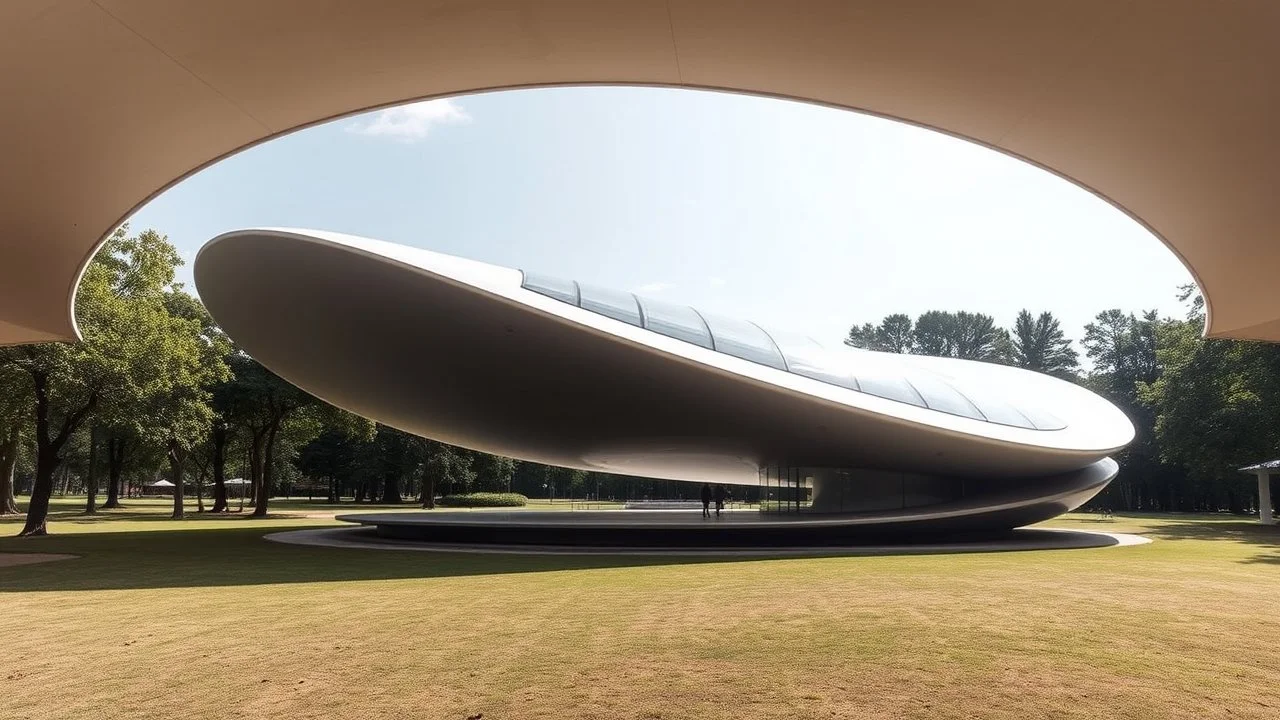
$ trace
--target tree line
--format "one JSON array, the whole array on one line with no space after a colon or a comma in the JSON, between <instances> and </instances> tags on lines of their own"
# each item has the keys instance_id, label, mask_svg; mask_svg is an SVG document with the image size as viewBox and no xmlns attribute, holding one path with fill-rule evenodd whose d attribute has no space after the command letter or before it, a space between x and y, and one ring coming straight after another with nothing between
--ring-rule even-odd
<instances>
[{"instance_id":1,"label":"tree line","mask_svg":"<svg viewBox=\"0 0 1280 720\"><path fill-rule=\"evenodd\" d=\"M1119 476L1090 505L1130 511L1244 511L1257 509L1257 492L1252 477L1239 474L1239 467L1280 456L1280 344L1202 338L1205 306L1195 286L1184 286L1178 296L1188 309L1184 317L1160 317L1155 310L1136 313L1115 309L1100 311L1086 327L1078 345L1090 363L1082 369L1079 352L1053 313L1021 310L1011 328L1001 328L990 315L972 312L928 311L913 319L905 314L891 314L875 324L853 325L844 343L850 346L888 352L936 355L1002 363L1046 373L1083 385L1113 402L1128 415L1137 430L1134 441L1118 454Z\"/></svg>"},{"instance_id":2,"label":"tree line","mask_svg":"<svg viewBox=\"0 0 1280 720\"><path fill-rule=\"evenodd\" d=\"M184 518L189 482L195 485L198 512L228 513L237 494L256 517L265 516L275 492L319 491L332 503L349 496L356 502L402 503L413 500L430 509L439 493L509 491L549 498L595 495L622 498L680 494L667 482L546 466L462 449L382 426L333 407L285 381L237 348L215 323L201 303L174 280L183 260L168 239L152 229L130 236L127 225L114 232L90 263L76 294L75 314L83 340L77 343L50 343L0 348L0 515L20 513L15 496L18 478L25 480L30 496L21 535L45 535L54 488L85 493L84 513L120 507L123 494L165 476L173 485L173 518ZM227 484L235 473L247 481L247 487Z\"/></svg>"},{"instance_id":3,"label":"tree line","mask_svg":"<svg viewBox=\"0 0 1280 720\"><path fill-rule=\"evenodd\" d=\"M112 235L86 269L74 303L83 342L0 347L0 514L17 513L15 478L21 478L31 494L21 535L44 535L54 488L85 493L85 513L119 506L128 489L163 476L173 483L173 517L183 518L188 482L195 485L198 511L228 512L232 494L240 494L254 516L266 516L274 492L318 494L333 502L417 502L431 508L439 494L499 490L552 498L593 495L616 498L677 497L689 489L677 483L557 468L465 450L378 425L327 404L287 383L234 346L196 299L174 280L182 259L167 238L152 229L132 236L125 226ZM934 310L913 318L901 313L851 328L845 343L859 348L1000 362L1050 374L1084 385L1113 401L1133 420L1138 436L1119 456L1121 474L1095 502L1126 510L1247 510L1256 507L1256 491L1236 468L1275 455L1280 439L1280 345L1200 338L1205 308L1192 287L1181 290L1189 311L1183 319L1111 309L1098 313L1078 342L1089 367L1052 313L1021 311L1010 329L998 326L991 316L975 312ZM238 473L248 485L235 493L226 481Z\"/></svg>"}]
</instances>

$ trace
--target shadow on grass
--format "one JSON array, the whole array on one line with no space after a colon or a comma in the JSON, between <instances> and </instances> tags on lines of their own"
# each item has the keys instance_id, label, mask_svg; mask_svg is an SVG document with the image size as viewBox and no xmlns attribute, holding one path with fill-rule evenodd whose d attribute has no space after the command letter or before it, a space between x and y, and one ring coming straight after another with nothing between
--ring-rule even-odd
<instances>
[{"instance_id":1,"label":"shadow on grass","mask_svg":"<svg viewBox=\"0 0 1280 720\"><path fill-rule=\"evenodd\" d=\"M70 534L33 538L0 538L0 552L77 554L79 559L0 570L0 592L140 589L435 578L568 570L743 561L730 557L558 556L497 555L403 551L362 552L344 548L322 548L273 543L262 539L266 533L300 529L297 521L287 524L268 521L232 528Z\"/></svg>"},{"instance_id":2,"label":"shadow on grass","mask_svg":"<svg viewBox=\"0 0 1280 720\"><path fill-rule=\"evenodd\" d=\"M1237 561L1244 563L1280 564L1280 526L1266 526L1253 519L1242 516L1238 519L1202 521L1170 515L1162 516L1166 521L1143 531L1143 534L1157 540L1192 540L1237 543L1260 551L1259 554Z\"/></svg>"}]
</instances>

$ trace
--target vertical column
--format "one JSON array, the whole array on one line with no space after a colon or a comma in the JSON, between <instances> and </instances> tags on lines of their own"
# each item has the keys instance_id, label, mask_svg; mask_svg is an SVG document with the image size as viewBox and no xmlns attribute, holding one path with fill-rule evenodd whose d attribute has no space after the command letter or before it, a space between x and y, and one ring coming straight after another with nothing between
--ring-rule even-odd
<instances>
[{"instance_id":1,"label":"vertical column","mask_svg":"<svg viewBox=\"0 0 1280 720\"><path fill-rule=\"evenodd\" d=\"M1270 490L1270 473L1264 470L1257 471L1260 522L1265 525L1272 525L1276 523L1272 513L1272 504Z\"/></svg>"}]
</instances>

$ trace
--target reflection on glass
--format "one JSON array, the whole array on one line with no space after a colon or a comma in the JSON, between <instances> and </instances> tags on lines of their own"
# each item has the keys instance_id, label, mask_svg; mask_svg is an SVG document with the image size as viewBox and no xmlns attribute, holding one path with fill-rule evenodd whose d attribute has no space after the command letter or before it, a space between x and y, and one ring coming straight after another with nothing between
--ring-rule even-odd
<instances>
[{"instance_id":1,"label":"reflection on glass","mask_svg":"<svg viewBox=\"0 0 1280 720\"><path fill-rule=\"evenodd\" d=\"M911 384L920 394L930 409L980 420L986 419L969 400L944 381L926 372L912 372L909 377Z\"/></svg>"},{"instance_id":2,"label":"reflection on glass","mask_svg":"<svg viewBox=\"0 0 1280 720\"><path fill-rule=\"evenodd\" d=\"M1059 430L1066 427L1066 423L1051 413L1042 409L1019 404L1018 410L1024 415L1033 423L1036 429L1043 430Z\"/></svg>"},{"instance_id":3,"label":"reflection on glass","mask_svg":"<svg viewBox=\"0 0 1280 720\"><path fill-rule=\"evenodd\" d=\"M708 349L714 349L710 334L700 315L692 307L663 302L645 298L639 298L644 315L644 327L665 336L695 344Z\"/></svg>"},{"instance_id":4,"label":"reflection on glass","mask_svg":"<svg viewBox=\"0 0 1280 720\"><path fill-rule=\"evenodd\" d=\"M579 283L580 299L579 305L584 309L637 326L642 326L641 317L636 297L630 293Z\"/></svg>"},{"instance_id":5,"label":"reflection on glass","mask_svg":"<svg viewBox=\"0 0 1280 720\"><path fill-rule=\"evenodd\" d=\"M526 289L673 338L776 369L883 398L954 415L1020 428L1057 431L1067 426L1061 419L1042 409L1000 400L1001 393L970 383L957 387L945 378L922 367L904 367L902 362L889 361L880 353L842 348L829 352L811 338L788 332L766 331L752 322L697 312L693 307L640 298L632 294L526 271L521 285Z\"/></svg>"},{"instance_id":6,"label":"reflection on glass","mask_svg":"<svg viewBox=\"0 0 1280 720\"><path fill-rule=\"evenodd\" d=\"M809 337L770 328L768 332L782 353L788 370L793 373L831 384L855 390L859 389L848 364L841 355L826 352L818 342Z\"/></svg>"},{"instance_id":7,"label":"reflection on glass","mask_svg":"<svg viewBox=\"0 0 1280 720\"><path fill-rule=\"evenodd\" d=\"M708 314L702 314L710 329L716 351L785 371L786 365L781 355L771 339L760 327L750 322Z\"/></svg>"},{"instance_id":8,"label":"reflection on glass","mask_svg":"<svg viewBox=\"0 0 1280 720\"><path fill-rule=\"evenodd\" d=\"M983 414L989 422L1005 425L1030 429L1036 429L1030 420L1009 403L997 398L982 390L974 390L966 388L965 395Z\"/></svg>"},{"instance_id":9,"label":"reflection on glass","mask_svg":"<svg viewBox=\"0 0 1280 720\"><path fill-rule=\"evenodd\" d=\"M535 273L523 272L523 278L522 287L529 290L560 301L576 305L578 301L578 295L577 284L573 281Z\"/></svg>"},{"instance_id":10,"label":"reflection on glass","mask_svg":"<svg viewBox=\"0 0 1280 720\"><path fill-rule=\"evenodd\" d=\"M818 514L883 513L955 502L965 497L965 484L961 479L868 469L769 465L759 470L761 512L788 513L800 512Z\"/></svg>"},{"instance_id":11,"label":"reflection on glass","mask_svg":"<svg viewBox=\"0 0 1280 720\"><path fill-rule=\"evenodd\" d=\"M811 509L814 495L814 479L811 468L802 468L783 465L770 465L759 469L760 503L760 511L771 513L785 513L806 512Z\"/></svg>"},{"instance_id":12,"label":"reflection on glass","mask_svg":"<svg viewBox=\"0 0 1280 720\"><path fill-rule=\"evenodd\" d=\"M860 371L855 371L856 380L861 391L878 397L910 404L920 407L926 407L922 397L907 380L899 375L878 374L865 374Z\"/></svg>"}]
</instances>

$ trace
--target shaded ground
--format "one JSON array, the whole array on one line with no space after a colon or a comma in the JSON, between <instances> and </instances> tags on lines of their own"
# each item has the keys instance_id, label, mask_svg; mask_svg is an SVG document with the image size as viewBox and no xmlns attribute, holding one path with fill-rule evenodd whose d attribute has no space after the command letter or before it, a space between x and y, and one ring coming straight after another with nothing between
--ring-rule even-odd
<instances>
[{"instance_id":1,"label":"shaded ground","mask_svg":"<svg viewBox=\"0 0 1280 720\"><path fill-rule=\"evenodd\" d=\"M274 716L300 718L565 718L912 717L1280 718L1280 572L1280 532L1242 520L1197 517L1069 518L1055 525L1147 534L1157 542L1139 547L987 555L715 561L697 559L485 556L294 547L263 542L264 532L328 524L312 508L281 505L281 516L257 521L236 517L175 522L158 519L165 507L133 506L121 516L56 522L51 538L0 538L0 552L62 552L83 556L67 562L0 569L0 678L5 718L205 718Z\"/></svg>"},{"instance_id":2,"label":"shaded ground","mask_svg":"<svg viewBox=\"0 0 1280 720\"><path fill-rule=\"evenodd\" d=\"M68 554L0 552L0 568L11 567L49 562L60 560L72 559L78 556Z\"/></svg>"}]
</instances>

